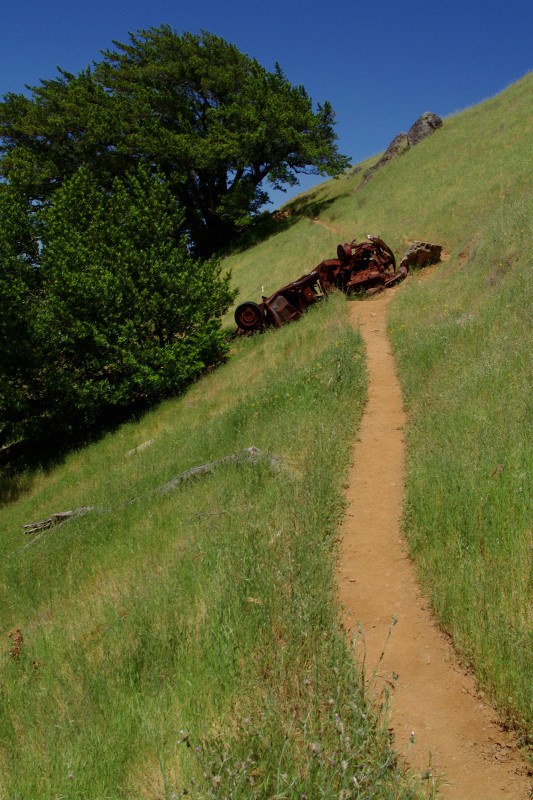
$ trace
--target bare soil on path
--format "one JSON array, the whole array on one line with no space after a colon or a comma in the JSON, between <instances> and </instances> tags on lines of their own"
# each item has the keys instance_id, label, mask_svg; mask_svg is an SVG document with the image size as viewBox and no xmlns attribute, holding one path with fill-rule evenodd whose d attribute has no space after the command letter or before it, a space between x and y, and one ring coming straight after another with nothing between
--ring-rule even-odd
<instances>
[{"instance_id":1,"label":"bare soil on path","mask_svg":"<svg viewBox=\"0 0 533 800\"><path fill-rule=\"evenodd\" d=\"M529 768L516 751L512 738L495 719L495 713L482 702L472 676L461 667L449 642L434 623L426 601L421 594L400 528L404 493L405 451L403 428L406 423L401 392L386 328L387 307L398 287L366 301L349 303L353 325L359 326L366 343L369 375L368 400L354 452L347 493L348 507L342 531L341 554L338 576L340 600L346 612L345 627L357 634L360 624L364 633L367 671L377 668L377 683L392 685L391 724L400 753L407 751L407 763L419 773L426 771L431 752L431 773L446 777L440 791L445 800L521 800L532 796ZM379 661L394 615L396 619L383 659ZM410 745L413 731L415 743Z\"/></svg>"}]
</instances>

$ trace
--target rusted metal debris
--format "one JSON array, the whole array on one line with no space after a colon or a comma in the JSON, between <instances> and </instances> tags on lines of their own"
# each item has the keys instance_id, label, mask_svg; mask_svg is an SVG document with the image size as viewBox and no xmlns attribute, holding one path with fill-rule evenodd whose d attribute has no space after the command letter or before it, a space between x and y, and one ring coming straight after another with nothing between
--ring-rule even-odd
<instances>
[{"instance_id":1,"label":"rusted metal debris","mask_svg":"<svg viewBox=\"0 0 533 800\"><path fill-rule=\"evenodd\" d=\"M387 288L403 280L409 271L405 265L396 270L395 256L390 249L379 237L368 235L367 240L357 244L355 240L350 243L340 244L337 249L337 258L323 261L314 270L282 288L269 297L263 297L261 304L249 301L239 305L235 312L235 320L238 327L236 335L245 335L271 327L278 327L302 316L305 310L328 294L334 288L349 293L363 290Z\"/></svg>"}]
</instances>

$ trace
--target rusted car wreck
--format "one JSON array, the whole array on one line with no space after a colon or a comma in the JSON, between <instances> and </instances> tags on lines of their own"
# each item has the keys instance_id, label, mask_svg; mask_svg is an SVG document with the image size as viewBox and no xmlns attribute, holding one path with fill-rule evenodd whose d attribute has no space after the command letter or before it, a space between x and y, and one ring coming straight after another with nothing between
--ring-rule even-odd
<instances>
[{"instance_id":1,"label":"rusted car wreck","mask_svg":"<svg viewBox=\"0 0 533 800\"><path fill-rule=\"evenodd\" d=\"M235 320L238 327L237 335L245 335L271 327L277 327L300 317L308 307L327 295L334 287L347 293L378 288L387 288L406 278L407 266L401 266L397 271L394 254L386 244L378 237L369 235L366 241L340 244L337 249L337 258L323 261L312 271L277 291L270 298L263 297L261 304L249 301L240 304L235 311Z\"/></svg>"}]
</instances>

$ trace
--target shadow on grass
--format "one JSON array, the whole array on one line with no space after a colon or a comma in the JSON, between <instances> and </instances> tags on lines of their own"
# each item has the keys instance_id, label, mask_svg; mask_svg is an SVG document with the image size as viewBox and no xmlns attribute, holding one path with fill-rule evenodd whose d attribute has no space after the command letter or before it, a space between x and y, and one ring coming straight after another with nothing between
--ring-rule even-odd
<instances>
[{"instance_id":1,"label":"shadow on grass","mask_svg":"<svg viewBox=\"0 0 533 800\"><path fill-rule=\"evenodd\" d=\"M275 216L270 212L262 212L254 221L228 249L221 255L228 255L243 252L262 243L270 238L290 229L294 225L303 217L311 219L318 216L331 205L338 200L338 197L318 199L316 192L305 196L305 200L297 199L286 205Z\"/></svg>"},{"instance_id":2,"label":"shadow on grass","mask_svg":"<svg viewBox=\"0 0 533 800\"><path fill-rule=\"evenodd\" d=\"M34 483L35 471L27 469L19 472L15 472L10 469L0 474L0 508L13 502L26 493L30 491Z\"/></svg>"},{"instance_id":3,"label":"shadow on grass","mask_svg":"<svg viewBox=\"0 0 533 800\"><path fill-rule=\"evenodd\" d=\"M276 220L270 212L263 212L240 236L223 255L228 255L243 252L265 241L274 236L291 228L298 220L298 216L289 216L277 219Z\"/></svg>"},{"instance_id":4,"label":"shadow on grass","mask_svg":"<svg viewBox=\"0 0 533 800\"><path fill-rule=\"evenodd\" d=\"M92 429L78 430L74 433L67 433L56 430L55 435L44 438L17 442L9 448L13 455L0 466L0 508L19 499L23 495L31 491L36 475L43 471L48 471L62 464L67 456L74 451L85 447L100 440L117 429L123 424L140 420L147 412L162 400L157 400L152 403L145 402L141 404L104 413Z\"/></svg>"},{"instance_id":5,"label":"shadow on grass","mask_svg":"<svg viewBox=\"0 0 533 800\"><path fill-rule=\"evenodd\" d=\"M287 206L287 210L299 216L303 216L309 218L317 217L330 206L338 200L338 197L319 199L317 198L315 193L305 196L305 203L300 200L295 200L294 203Z\"/></svg>"}]
</instances>

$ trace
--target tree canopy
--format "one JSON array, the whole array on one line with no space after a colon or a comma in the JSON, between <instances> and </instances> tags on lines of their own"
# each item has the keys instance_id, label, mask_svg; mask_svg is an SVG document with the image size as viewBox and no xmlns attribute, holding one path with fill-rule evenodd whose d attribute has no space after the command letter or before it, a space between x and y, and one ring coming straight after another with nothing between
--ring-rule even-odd
<instances>
[{"instance_id":1,"label":"tree canopy","mask_svg":"<svg viewBox=\"0 0 533 800\"><path fill-rule=\"evenodd\" d=\"M235 297L217 259L199 261L191 256L185 238L175 238L184 217L162 176L152 176L141 166L113 182L111 190L102 188L88 168L81 168L54 193L54 203L28 213L23 199L10 187L0 185L0 292L2 307L0 318L0 444L26 439L37 441L51 437L83 437L102 424L107 424L123 417L125 413L183 389L199 373L225 356L228 346L219 321Z\"/></svg>"},{"instance_id":2,"label":"tree canopy","mask_svg":"<svg viewBox=\"0 0 533 800\"><path fill-rule=\"evenodd\" d=\"M333 109L327 100L314 111L312 101L303 86L291 86L278 64L272 73L232 44L209 32L179 34L167 25L130 34L128 43L113 42L114 48L103 52L102 60L76 75L60 70L58 76L32 88L30 97L9 92L0 105L0 174L28 198L29 203L47 204L54 192L82 166L90 168L100 186L110 187L113 181L141 163L153 174L161 174L184 212L183 225L197 254L207 256L231 242L269 198L265 186L280 188L297 183L300 172L335 176L348 166L348 159L337 151Z\"/></svg>"},{"instance_id":3,"label":"tree canopy","mask_svg":"<svg viewBox=\"0 0 533 800\"><path fill-rule=\"evenodd\" d=\"M76 75L62 70L25 94L6 93L0 107L0 445L58 434L84 434L130 410L177 391L228 351L219 320L236 296L213 254L233 241L268 199L266 188L296 184L300 173L337 175L349 164L337 150L333 111L328 101L315 109L303 86L291 86L278 64L272 73L231 44L208 32L178 35L169 25L131 33L127 43L114 42L99 61Z\"/></svg>"}]
</instances>

